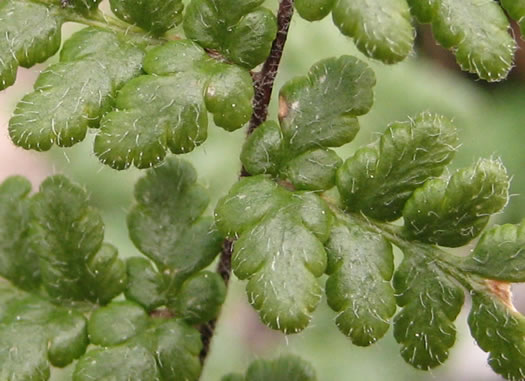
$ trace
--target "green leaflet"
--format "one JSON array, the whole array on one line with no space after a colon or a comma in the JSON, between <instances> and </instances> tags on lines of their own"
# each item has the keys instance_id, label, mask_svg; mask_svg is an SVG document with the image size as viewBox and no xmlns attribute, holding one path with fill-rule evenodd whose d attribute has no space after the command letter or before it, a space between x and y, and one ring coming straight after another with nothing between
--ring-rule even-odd
<instances>
[{"instance_id":1,"label":"green leaflet","mask_svg":"<svg viewBox=\"0 0 525 381\"><path fill-rule=\"evenodd\" d=\"M404 250L404 259L394 276L394 286L396 293L397 303L402 309L394 318L394 336L397 342L402 345L401 355L409 364L419 369L426 370L433 368L441 364L448 358L449 350L455 343L456 332L454 321L459 313L464 302L464 292L448 276L444 274L435 262L431 262L423 256L419 256L425 248L422 246L411 250Z\"/></svg>"},{"instance_id":2,"label":"green leaflet","mask_svg":"<svg viewBox=\"0 0 525 381\"><path fill-rule=\"evenodd\" d=\"M511 381L517 381L522 380L525 376L525 343L524 339L525 335L525 319L512 306L507 304L496 296L482 293L474 293L472 296L472 308L468 320L468 322L472 335L483 350L490 353L488 363L494 371Z\"/></svg>"},{"instance_id":3,"label":"green leaflet","mask_svg":"<svg viewBox=\"0 0 525 381\"><path fill-rule=\"evenodd\" d=\"M151 170L136 183L135 196L137 203L128 214L128 226L131 238L137 248L156 263L155 269L150 261L140 258L132 258L128 260L128 286L125 293L127 298L140 304L149 311L161 306L166 306L177 316L193 324L209 321L216 317L225 298L225 284L217 274L206 272L198 272L210 264L221 250L223 238L216 229L212 218L201 216L208 204L209 199L204 188L196 183L197 177L195 170L189 163L174 158L167 161L164 165Z\"/></svg>"},{"instance_id":4,"label":"green leaflet","mask_svg":"<svg viewBox=\"0 0 525 381\"><path fill-rule=\"evenodd\" d=\"M23 0L3 0L0 4L0 91L14 84L18 66L30 67L45 60L56 53L60 46L62 18L45 5Z\"/></svg>"},{"instance_id":5,"label":"green leaflet","mask_svg":"<svg viewBox=\"0 0 525 381\"><path fill-rule=\"evenodd\" d=\"M129 81L119 92L116 103L118 109L105 115L101 122L100 131L96 138L94 150L101 161L116 169L126 169L133 164L139 168L151 167L163 161L168 149L174 153L180 154L189 152L205 141L207 135L208 119L206 110L212 113L216 124L230 131L240 128L249 120L252 110L251 101L253 94L252 80L249 72L236 66L218 62L207 55L204 50L188 40L180 40L152 49L147 55L144 62L144 69L148 74Z\"/></svg>"},{"instance_id":6,"label":"green leaflet","mask_svg":"<svg viewBox=\"0 0 525 381\"><path fill-rule=\"evenodd\" d=\"M169 280L162 276L148 259L139 257L132 257L127 260L127 276L128 280L125 292L126 299L133 301L144 307L148 312L167 303L167 299L166 292L169 287Z\"/></svg>"},{"instance_id":7,"label":"green leaflet","mask_svg":"<svg viewBox=\"0 0 525 381\"><path fill-rule=\"evenodd\" d=\"M174 158L169 160L162 166L152 169L135 184L135 196L137 203L130 212L127 220L130 237L137 248L156 263L160 270L179 281L203 269L211 263L221 249L222 237L214 227L213 218L201 216L208 205L209 199L204 188L196 183L197 175L191 164Z\"/></svg>"},{"instance_id":8,"label":"green leaflet","mask_svg":"<svg viewBox=\"0 0 525 381\"><path fill-rule=\"evenodd\" d=\"M108 305L98 309L92 313L88 325L88 331L90 343L106 347L120 344L135 336L149 326L149 317L143 308L132 302L113 302ZM116 324L116 322L121 322L121 324Z\"/></svg>"},{"instance_id":9,"label":"green leaflet","mask_svg":"<svg viewBox=\"0 0 525 381\"><path fill-rule=\"evenodd\" d=\"M246 170L253 175L266 173L289 180L297 190L325 190L333 187L335 180L335 172L341 164L340 158L328 147L337 147L352 141L360 128L356 117L367 113L373 104L373 87L375 83L374 72L363 62L351 56L343 56L337 59L333 58L318 62L310 70L307 76L297 78L288 82L281 90L279 111L280 127L274 122L268 122L259 127L247 140L240 156ZM325 94L332 94L329 100Z\"/></svg>"},{"instance_id":10,"label":"green leaflet","mask_svg":"<svg viewBox=\"0 0 525 381\"><path fill-rule=\"evenodd\" d=\"M508 196L509 180L501 161L486 160L480 160L473 166L457 171L448 181L441 179L428 180L421 188L416 189L405 205L403 213L406 228L413 237L421 241L451 247L460 247L479 235L488 222L490 215L499 211L507 204Z\"/></svg>"},{"instance_id":11,"label":"green leaflet","mask_svg":"<svg viewBox=\"0 0 525 381\"><path fill-rule=\"evenodd\" d=\"M186 280L181 287L175 299L172 303L172 308L177 315L190 324L198 324L210 321L219 315L220 309L225 300L226 294L226 287L222 278L216 273L203 271Z\"/></svg>"},{"instance_id":12,"label":"green leaflet","mask_svg":"<svg viewBox=\"0 0 525 381\"><path fill-rule=\"evenodd\" d=\"M358 131L356 116L366 114L370 109L373 103L373 88L375 84L375 76L372 70L362 61L350 56L343 56L339 58L325 59L313 65L307 76L299 77L287 82L280 92L280 105L279 116L284 137L295 152L301 152L321 146L328 147L337 147L352 141ZM330 100L325 96L330 93Z\"/></svg>"},{"instance_id":13,"label":"green leaflet","mask_svg":"<svg viewBox=\"0 0 525 381\"><path fill-rule=\"evenodd\" d=\"M26 149L46 151L56 144L62 147L69 147L85 139L88 128L97 128L101 117L112 108L116 91L122 84L140 73L144 54L142 50L116 34L95 28L86 28L76 33L65 43L61 53L61 61L49 67L41 73L34 86L34 92L27 95L19 102L9 123L9 134L15 144Z\"/></svg>"},{"instance_id":14,"label":"green leaflet","mask_svg":"<svg viewBox=\"0 0 525 381\"><path fill-rule=\"evenodd\" d=\"M181 0L110 0L111 9L116 16L125 21L131 24L135 24L155 35L160 35L177 25L182 21L182 11L184 6Z\"/></svg>"},{"instance_id":15,"label":"green leaflet","mask_svg":"<svg viewBox=\"0 0 525 381\"><path fill-rule=\"evenodd\" d=\"M328 265L327 272L329 276L326 286L327 301L331 308L338 313L336 321L337 326L345 335L349 336L354 344L361 346L367 346L374 343L384 335L390 326L389 321L396 311L396 303L393 290L390 284L394 269L392 246L380 235L364 230L358 225L338 219L332 226L330 238L326 244L326 248L328 256Z\"/></svg>"},{"instance_id":16,"label":"green leaflet","mask_svg":"<svg viewBox=\"0 0 525 381\"><path fill-rule=\"evenodd\" d=\"M322 19L329 14L335 4L337 0L296 0L294 4L296 9L301 17L309 21L314 21Z\"/></svg>"},{"instance_id":17,"label":"green leaflet","mask_svg":"<svg viewBox=\"0 0 525 381\"><path fill-rule=\"evenodd\" d=\"M150 261L143 258L134 257L128 260L128 287L125 293L127 299L140 304L148 311L152 311L156 308L166 306L176 316L191 324L198 324L207 322L217 317L226 295L226 288L223 280L218 274L206 271L200 272L190 277L180 284L175 276L169 273L161 273L154 269Z\"/></svg>"},{"instance_id":18,"label":"green leaflet","mask_svg":"<svg viewBox=\"0 0 525 381\"><path fill-rule=\"evenodd\" d=\"M126 381L130 380L145 381L198 381L201 369L198 356L202 347L198 331L179 320L171 320L160 322L148 317L145 312L139 306L129 302L122 302L111 304L98 310L92 317L89 323L90 337L107 346L102 349L92 349L78 361L73 376L73 381L84 381L99 380ZM127 323L117 328L114 323L124 319Z\"/></svg>"},{"instance_id":19,"label":"green leaflet","mask_svg":"<svg viewBox=\"0 0 525 381\"><path fill-rule=\"evenodd\" d=\"M105 304L125 289L126 268L117 256L117 250L111 246L102 244L104 233L102 220L100 214L88 205L88 198L85 190L72 183L63 176L57 175L47 179L41 184L39 193L34 196L33 206L35 222L34 226L33 249L39 256L41 273L44 287L53 300L79 301L88 300L95 303Z\"/></svg>"},{"instance_id":20,"label":"green leaflet","mask_svg":"<svg viewBox=\"0 0 525 381\"><path fill-rule=\"evenodd\" d=\"M490 81L498 81L504 79L512 67L516 43L508 32L509 23L503 11L495 1L477 0L430 0L426 1L414 0L408 0L415 14L421 22L431 22L434 35L437 41L446 48L454 51L458 63L463 70L477 74L480 78ZM514 16L518 15L519 4L521 0L512 0L516 5L509 7L510 0L506 2L506 8L511 9Z\"/></svg>"},{"instance_id":21,"label":"green leaflet","mask_svg":"<svg viewBox=\"0 0 525 381\"><path fill-rule=\"evenodd\" d=\"M381 220L394 220L400 217L404 205L414 190L420 186L429 178L440 175L445 167L453 158L457 141L456 131L450 121L444 117L427 113L422 113L410 121L392 123L378 141L360 149L350 158L343 165L337 172L337 185L345 206L349 211L361 211L371 217Z\"/></svg>"},{"instance_id":22,"label":"green leaflet","mask_svg":"<svg viewBox=\"0 0 525 381\"><path fill-rule=\"evenodd\" d=\"M21 292L2 282L0 286L0 359L0 379L21 381L26 380L45 381L49 378L50 370L50 364L61 367L65 366L83 354L88 344L85 319L81 314L65 308L57 307L38 297Z\"/></svg>"},{"instance_id":23,"label":"green leaflet","mask_svg":"<svg viewBox=\"0 0 525 381\"><path fill-rule=\"evenodd\" d=\"M314 369L308 362L294 355L285 355L273 360L256 360L249 366L245 376L238 374L231 374L223 377L222 381L304 381L317 381L317 377Z\"/></svg>"},{"instance_id":24,"label":"green leaflet","mask_svg":"<svg viewBox=\"0 0 525 381\"><path fill-rule=\"evenodd\" d=\"M525 281L525 221L517 225L508 224L493 227L485 231L481 237L475 248L464 261L461 267L464 271L476 273L487 278L513 282L521 282Z\"/></svg>"},{"instance_id":25,"label":"green leaflet","mask_svg":"<svg viewBox=\"0 0 525 381\"><path fill-rule=\"evenodd\" d=\"M353 38L359 50L368 56L390 64L398 62L404 59L411 53L414 40L415 32L411 24L410 10L406 0L337 0L332 12L334 22L343 34Z\"/></svg>"},{"instance_id":26,"label":"green leaflet","mask_svg":"<svg viewBox=\"0 0 525 381\"><path fill-rule=\"evenodd\" d=\"M26 179L18 176L9 178L0 185L0 276L10 281L18 287L28 290L38 288L41 281L39 263L35 259L35 254L32 249L30 238L31 203L27 196L31 190L31 183Z\"/></svg>"},{"instance_id":27,"label":"green leaflet","mask_svg":"<svg viewBox=\"0 0 525 381\"><path fill-rule=\"evenodd\" d=\"M261 63L268 57L272 44L277 32L277 25L276 18L270 10L260 6L265 0L244 0L240 2L236 0L192 0L186 10L183 24L185 33L188 38L198 43L204 48L216 50L229 60L243 67L250 69L255 67Z\"/></svg>"},{"instance_id":28,"label":"green leaflet","mask_svg":"<svg viewBox=\"0 0 525 381\"><path fill-rule=\"evenodd\" d=\"M518 22L520 26L522 36L525 36L525 0L501 0L500 2L503 8L507 11L511 18L512 18Z\"/></svg>"},{"instance_id":29,"label":"green leaflet","mask_svg":"<svg viewBox=\"0 0 525 381\"><path fill-rule=\"evenodd\" d=\"M322 275L326 267L326 255L322 243L328 239L331 216L328 206L316 194L287 191L265 176L260 175L241 179L218 204L215 211L217 224L221 231L231 237L238 237L234 247L232 267L239 278L249 280L246 289L251 304L258 310L262 320L271 327L287 333L299 332L308 325L313 311L321 298L321 288L316 278Z\"/></svg>"}]
</instances>

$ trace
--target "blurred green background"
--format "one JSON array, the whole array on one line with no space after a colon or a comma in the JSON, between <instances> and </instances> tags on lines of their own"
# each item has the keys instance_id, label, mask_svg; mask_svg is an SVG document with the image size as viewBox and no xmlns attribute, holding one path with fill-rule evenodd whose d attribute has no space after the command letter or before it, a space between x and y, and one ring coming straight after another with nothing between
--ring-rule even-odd
<instances>
[{"instance_id":1,"label":"blurred green background","mask_svg":"<svg viewBox=\"0 0 525 381\"><path fill-rule=\"evenodd\" d=\"M462 144L452 168L468 165L480 157L501 157L513 178L511 190L513 196L504 214L498 215L492 222L519 222L525 212L525 182L525 150L525 85L518 66L510 80L498 85L487 85L459 72L450 62L450 55L428 40L428 30L424 29L418 41L418 53L401 64L389 66L370 61L357 52L351 40L341 36L328 18L322 22L310 23L296 17L292 23L289 39L276 85L276 92L289 78L305 74L311 65L320 59L346 54L357 55L370 63L377 75L374 109L361 119L362 129L356 140L338 151L345 159L360 145L369 142L392 121L401 120L425 110L441 113L453 118L460 132ZM230 371L243 371L253 358L273 357L280 353L296 353L311 361L316 367L320 381L356 381L476 380L480 381L499 380L486 364L486 355L476 347L466 328L464 312L458 319L458 342L451 352L451 359L441 367L429 373L414 370L403 361L390 331L383 340L369 348L354 347L336 328L334 322L335 315L322 302L310 327L302 334L286 337L262 326L246 300L242 283L234 277L202 379L206 381L218 381L223 374ZM141 173L134 169L118 172L101 165L92 152L92 136L70 150L55 149L45 154L26 152L12 146L7 135L7 121L17 101L28 91L42 66L20 72L17 85L0 94L0 179L12 174L28 175L36 187L45 176L55 173L66 173L90 191L92 203L103 212L106 225L106 240L116 245L124 257L139 254L128 239L125 217L132 202L133 183ZM206 143L183 158L192 162L198 171L201 183L211 190L212 207L236 180L240 166L238 157L244 136L243 130L231 134L210 125L209 138ZM517 308L525 306L525 292L515 291ZM56 372L54 380L68 379L69 369ZM275 100L270 111L270 118L276 119ZM267 5L275 9L277 0L270 0ZM68 25L65 30L66 35L77 27Z\"/></svg>"}]
</instances>

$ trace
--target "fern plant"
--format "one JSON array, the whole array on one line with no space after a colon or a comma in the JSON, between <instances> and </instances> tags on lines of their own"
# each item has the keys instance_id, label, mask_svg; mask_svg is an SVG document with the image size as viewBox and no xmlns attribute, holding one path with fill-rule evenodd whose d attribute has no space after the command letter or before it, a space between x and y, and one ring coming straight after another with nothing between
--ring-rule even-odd
<instances>
[{"instance_id":1,"label":"fern plant","mask_svg":"<svg viewBox=\"0 0 525 381\"><path fill-rule=\"evenodd\" d=\"M402 357L415 368L427 371L445 362L456 337L455 321L468 295L472 301L468 321L473 339L489 354L489 366L508 380L525 380L525 318L513 308L509 284L525 281L525 224L487 227L491 215L503 210L509 199L509 177L501 161L489 157L452 173L446 169L460 145L453 121L428 111L390 124L378 138L343 160L334 149L351 142L359 131L359 118L373 107L375 75L366 62L351 56L322 59L305 74L299 73L279 90L279 113L267 120L268 106L294 9L307 21L319 20L331 13L335 26L367 56L391 65L412 54L416 21L431 24L436 41L455 53L459 66L487 81L502 81L512 68L516 42L509 33L509 17L519 22L525 34L525 0L424 0L281 0L277 15L263 6L263 0L191 0L184 6L182 0L109 0L113 16L100 12L98 0L0 0L0 90L14 84L18 66L30 67L60 52L58 61L40 73L32 91L20 100L9 123L9 134L15 146L45 152L53 146L70 147L83 141L89 129L95 129L94 152L102 163L120 171L133 166L146 170L135 186L135 204L126 218L131 241L144 256L121 259L115 246L104 242L104 225L99 211L90 206L87 191L60 174L47 178L33 195L27 178L10 177L0 187L0 380L49 380L52 367L73 366L73 381L104 380L184 381L199 380L232 272L245 283L249 301L267 326L289 335L305 330L324 293L339 330L356 346L369 346L382 338L391 326ZM249 125L242 150L240 179L208 214L209 197L191 164L177 157L206 142L209 122L230 132ZM280 358L254 361L243 374L226 374L222 380L317 380L310 364L290 354ZM61 44L61 27L67 21L87 25ZM474 249L463 257L446 249L464 246L479 237ZM394 246L403 253L399 266L394 265Z\"/></svg>"}]
</instances>

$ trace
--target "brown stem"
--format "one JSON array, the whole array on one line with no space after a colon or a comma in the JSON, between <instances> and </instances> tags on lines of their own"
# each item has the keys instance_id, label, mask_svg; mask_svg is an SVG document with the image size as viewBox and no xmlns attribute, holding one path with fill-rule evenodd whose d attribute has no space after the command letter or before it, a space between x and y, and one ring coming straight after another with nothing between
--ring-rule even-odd
<instances>
[{"instance_id":1,"label":"brown stem","mask_svg":"<svg viewBox=\"0 0 525 381\"><path fill-rule=\"evenodd\" d=\"M262 70L254 75L254 80L255 94L253 104L253 111L248 130L248 136L260 125L267 119L268 108L271 98L274 83L282 56L294 10L293 5L294 0L281 0L277 17L278 25L278 30L276 38L273 42L270 54L263 66Z\"/></svg>"},{"instance_id":2,"label":"brown stem","mask_svg":"<svg viewBox=\"0 0 525 381\"><path fill-rule=\"evenodd\" d=\"M294 10L293 6L294 0L281 0L277 16L278 28L277 36L273 42L269 56L263 65L262 70L253 75L255 93L253 103L253 111L247 133L248 136L267 119L268 112L268 108L271 98L273 87L287 38L290 25ZM227 287L231 276L231 261L232 257L234 240L225 238L217 269L217 273L222 277ZM204 364L210 349L210 344L214 334L217 320L215 319L199 326L203 347L200 356L201 364ZM246 177L251 175L242 167L240 177Z\"/></svg>"}]
</instances>

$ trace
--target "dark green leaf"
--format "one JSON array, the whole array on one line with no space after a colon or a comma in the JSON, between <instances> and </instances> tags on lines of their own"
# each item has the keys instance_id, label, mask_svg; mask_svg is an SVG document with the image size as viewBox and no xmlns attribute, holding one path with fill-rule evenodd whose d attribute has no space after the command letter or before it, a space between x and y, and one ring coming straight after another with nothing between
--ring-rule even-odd
<instances>
[{"instance_id":1,"label":"dark green leaf","mask_svg":"<svg viewBox=\"0 0 525 381\"><path fill-rule=\"evenodd\" d=\"M27 197L31 189L31 183L26 179L22 177L11 177L4 181L0 186L0 276L9 280L18 287L25 289L34 289L39 287L41 282L39 264L37 255L32 249L30 237L31 207L31 203Z\"/></svg>"},{"instance_id":2,"label":"dark green leaf","mask_svg":"<svg viewBox=\"0 0 525 381\"><path fill-rule=\"evenodd\" d=\"M208 204L209 200L204 188L196 183L197 177L196 172L190 164L184 161L173 158L164 165L148 171L146 176L138 181L135 188L135 196L137 203L128 215L128 226L131 239L139 250L153 260L164 272L168 271L172 276L181 280L209 265L221 250L222 237L214 227L213 218L201 216Z\"/></svg>"},{"instance_id":3,"label":"dark green leaf","mask_svg":"<svg viewBox=\"0 0 525 381\"><path fill-rule=\"evenodd\" d=\"M336 321L337 326L345 335L349 336L354 344L362 346L367 346L377 341L386 333L390 325L389 320L394 314L396 310L396 303L393 290L390 284L394 269L392 247L382 236L365 230L357 225L339 219L332 227L331 236L326 245L328 257L328 267L327 272L330 276L327 281L326 286L327 301L331 308L338 313Z\"/></svg>"},{"instance_id":4,"label":"dark green leaf","mask_svg":"<svg viewBox=\"0 0 525 381\"><path fill-rule=\"evenodd\" d=\"M116 347L91 350L78 361L73 376L73 381L111 380L112 381L159 381L160 377L154 356L144 346L138 345L131 346L123 345Z\"/></svg>"},{"instance_id":5,"label":"dark green leaf","mask_svg":"<svg viewBox=\"0 0 525 381\"><path fill-rule=\"evenodd\" d=\"M317 196L311 193L289 192L263 175L241 179L218 204L216 210L216 221L222 231L232 237L239 237L235 244L232 262L232 267L239 278L249 280L246 289L251 303L259 312L262 320L272 328L281 330L286 333L298 332L307 326L321 296L321 288L316 278L322 275L326 266L326 255L322 243L328 238L331 215L326 204Z\"/></svg>"},{"instance_id":6,"label":"dark green leaf","mask_svg":"<svg viewBox=\"0 0 525 381\"><path fill-rule=\"evenodd\" d=\"M413 251L404 250L405 257L402 263L394 275L394 286L396 293L397 303L402 309L394 318L394 336L397 342L402 345L401 355L409 364L419 369L426 370L440 365L449 357L449 349L455 344L456 332L454 321L459 313L464 302L464 295L463 290L444 274L435 262L431 262L418 251L425 248L414 248Z\"/></svg>"},{"instance_id":7,"label":"dark green leaf","mask_svg":"<svg viewBox=\"0 0 525 381\"><path fill-rule=\"evenodd\" d=\"M510 25L503 11L495 1L477 0L434 0L428 1L408 0L409 5L413 6L413 12L421 22L431 22L433 33L437 41L446 48L450 49L455 53L457 61L463 70L477 74L480 78L490 81L498 81L505 78L513 65L513 58L516 47L516 43L508 32ZM517 9L510 8L516 16ZM522 0L511 0L517 4Z\"/></svg>"},{"instance_id":8,"label":"dark green leaf","mask_svg":"<svg viewBox=\"0 0 525 381\"><path fill-rule=\"evenodd\" d=\"M137 335L146 329L149 323L149 318L143 308L132 302L114 302L106 306L98 309L91 315L88 325L88 332L91 343L105 347L118 345Z\"/></svg>"},{"instance_id":9,"label":"dark green leaf","mask_svg":"<svg viewBox=\"0 0 525 381\"><path fill-rule=\"evenodd\" d=\"M51 297L58 300L87 300L98 303L106 303L125 289L125 267L116 256L116 249L110 246L102 246L104 233L102 220L100 214L88 205L88 199L86 191L71 182L63 176L57 175L47 179L41 184L40 191L34 198L35 231L34 229L33 249L40 258L40 265L44 286Z\"/></svg>"},{"instance_id":10,"label":"dark green leaf","mask_svg":"<svg viewBox=\"0 0 525 381\"><path fill-rule=\"evenodd\" d=\"M334 186L336 169L342 164L340 158L332 151L323 148L340 146L351 141L355 136L359 128L356 116L364 114L370 109L373 101L372 89L375 83L374 75L367 65L352 57L344 56L338 59L327 59L314 65L307 76L297 78L287 83L281 90L279 115L281 123L281 128L272 122L265 123L248 138L243 148L241 159L247 171L253 175L268 173L290 181L295 188L301 190L325 190ZM332 94L333 98L328 99L325 94Z\"/></svg>"},{"instance_id":11,"label":"dark green leaf","mask_svg":"<svg viewBox=\"0 0 525 381\"><path fill-rule=\"evenodd\" d=\"M257 360L252 363L246 372L245 381L316 381L317 379L314 368L309 363L294 355L285 355L273 360Z\"/></svg>"},{"instance_id":12,"label":"dark green leaf","mask_svg":"<svg viewBox=\"0 0 525 381\"><path fill-rule=\"evenodd\" d=\"M86 322L83 316L75 311L55 306L40 298L17 290L3 282L0 286L0 364L0 380L29 380L44 381L48 379L50 363L56 366L64 367L83 354L88 344Z\"/></svg>"},{"instance_id":13,"label":"dark green leaf","mask_svg":"<svg viewBox=\"0 0 525 381\"><path fill-rule=\"evenodd\" d=\"M448 181L440 179L427 181L421 188L415 190L403 209L403 214L406 228L413 237L421 241L438 244L443 246L456 247L464 245L479 235L488 222L490 215L499 211L508 203L508 195L509 181L505 169L500 161L486 160L480 160L473 166L457 171Z\"/></svg>"},{"instance_id":14,"label":"dark green leaf","mask_svg":"<svg viewBox=\"0 0 525 381\"><path fill-rule=\"evenodd\" d=\"M372 70L363 62L353 57L343 56L337 59L331 58L318 62L311 68L307 76L297 78L290 81L281 89L279 115L284 138L289 144L288 149L300 153L310 149L322 147L337 147L352 141L359 129L356 116L366 114L371 108L373 101L373 87L375 83L375 76Z\"/></svg>"},{"instance_id":15,"label":"dark green leaf","mask_svg":"<svg viewBox=\"0 0 525 381\"><path fill-rule=\"evenodd\" d=\"M300 16L307 20L312 21L320 20L329 14L335 4L337 0L296 0L294 4Z\"/></svg>"},{"instance_id":16,"label":"dark green leaf","mask_svg":"<svg viewBox=\"0 0 525 381\"><path fill-rule=\"evenodd\" d=\"M62 20L55 11L45 5L25 0L3 0L0 4L0 91L14 84L18 66L30 67L37 63L42 62L56 53L60 46L60 39Z\"/></svg>"},{"instance_id":17,"label":"dark green leaf","mask_svg":"<svg viewBox=\"0 0 525 381\"><path fill-rule=\"evenodd\" d=\"M284 154L283 139L281 130L278 124L272 121L267 121L260 125L245 141L240 157L244 167L251 175L266 174L278 175L282 157Z\"/></svg>"},{"instance_id":18,"label":"dark green leaf","mask_svg":"<svg viewBox=\"0 0 525 381\"><path fill-rule=\"evenodd\" d=\"M359 50L368 56L382 61L386 63L395 63L404 59L411 53L414 40L415 32L411 24L411 17L409 8L406 0L339 0L335 5L332 12L335 25L340 29L343 34L353 38Z\"/></svg>"},{"instance_id":19,"label":"dark green leaf","mask_svg":"<svg viewBox=\"0 0 525 381\"><path fill-rule=\"evenodd\" d=\"M252 68L263 62L268 56L277 31L276 19L272 12L260 6L265 0L245 0L241 2L237 0L192 0L186 10L183 24L185 33L188 38L199 43L204 48L216 50L228 59L241 66L248 68Z\"/></svg>"},{"instance_id":20,"label":"dark green leaf","mask_svg":"<svg viewBox=\"0 0 525 381\"><path fill-rule=\"evenodd\" d=\"M156 328L154 335L157 341L154 352L164 381L198 381L201 371L201 365L199 357L202 347L199 331L187 325L180 321L169 321Z\"/></svg>"},{"instance_id":21,"label":"dark green leaf","mask_svg":"<svg viewBox=\"0 0 525 381\"><path fill-rule=\"evenodd\" d=\"M73 381L109 380L114 381L197 381L200 375L201 367L199 360L199 354L202 347L199 332L181 321L171 320L157 324L151 318L149 322L152 326L139 334L116 346L92 350L79 360L74 371ZM109 318L105 330L114 329L128 321L123 317L117 316L126 311L120 311L112 322ZM137 305L134 309L141 309ZM142 322L142 317L138 319Z\"/></svg>"},{"instance_id":22,"label":"dark green leaf","mask_svg":"<svg viewBox=\"0 0 525 381\"><path fill-rule=\"evenodd\" d=\"M116 91L126 81L138 75L141 71L142 60L144 55L143 51L116 34L94 28L87 28L73 35L64 45L61 55L61 62L50 66L41 73L34 86L34 92L27 95L19 102L9 125L9 131L11 138L15 144L24 148L42 151L48 150L55 144L64 147L69 147L83 140L89 127L98 127L101 116L112 108Z\"/></svg>"},{"instance_id":23,"label":"dark green leaf","mask_svg":"<svg viewBox=\"0 0 525 381\"><path fill-rule=\"evenodd\" d=\"M518 225L507 224L493 227L484 232L475 248L465 260L462 266L464 271L476 273L488 278L512 282L521 282L525 281L525 221Z\"/></svg>"},{"instance_id":24,"label":"dark green leaf","mask_svg":"<svg viewBox=\"0 0 525 381\"><path fill-rule=\"evenodd\" d=\"M252 81L249 72L234 66L218 62L207 56L203 49L187 40L180 40L152 49L145 58L144 69L149 75L142 76L128 82L120 91L116 101L118 110L109 113L102 119L100 132L96 138L94 150L101 161L116 169L125 169L133 164L139 168L147 168L162 162L168 150L178 154L190 152L207 138L208 117L207 110L213 114L216 124L228 130L234 130L241 127L248 121L252 111L251 100L253 93Z\"/></svg>"},{"instance_id":25,"label":"dark green leaf","mask_svg":"<svg viewBox=\"0 0 525 381\"><path fill-rule=\"evenodd\" d=\"M401 216L403 206L414 190L420 186L429 178L440 175L445 167L453 158L457 142L456 130L448 119L428 113L424 113L407 122L400 122L392 123L378 141L360 149L344 163L337 173L337 185L346 208L352 211L361 211L371 217L382 220L394 220Z\"/></svg>"},{"instance_id":26,"label":"dark green leaf","mask_svg":"<svg viewBox=\"0 0 525 381\"><path fill-rule=\"evenodd\" d=\"M128 279L127 288L125 292L126 298L142 305L146 310L150 311L167 303L166 293L168 285L162 275L155 269L150 261L144 258L132 257L127 260L127 275Z\"/></svg>"},{"instance_id":27,"label":"dark green leaf","mask_svg":"<svg viewBox=\"0 0 525 381\"><path fill-rule=\"evenodd\" d=\"M127 281L126 266L124 262L118 257L118 251L112 244L104 243L96 254L90 257L86 263L89 273L86 278L91 285L90 294L95 295L98 303L105 304L112 300L115 296L119 294L125 289Z\"/></svg>"},{"instance_id":28,"label":"dark green leaf","mask_svg":"<svg viewBox=\"0 0 525 381\"><path fill-rule=\"evenodd\" d=\"M297 190L323 190L332 188L335 184L336 174L337 169L342 165L342 159L332 150L319 149L306 152L288 161L281 171L282 176L288 179L294 186Z\"/></svg>"},{"instance_id":29,"label":"dark green leaf","mask_svg":"<svg viewBox=\"0 0 525 381\"><path fill-rule=\"evenodd\" d=\"M472 335L483 350L490 353L488 363L495 372L503 376L508 380L515 381L523 380L525 376L525 318L514 309L511 304L506 303L496 296L482 293L474 293L472 296L472 308L468 320L468 322Z\"/></svg>"},{"instance_id":30,"label":"dark green leaf","mask_svg":"<svg viewBox=\"0 0 525 381\"><path fill-rule=\"evenodd\" d=\"M205 271L192 276L183 283L174 301L170 303L177 316L183 319L190 324L199 324L207 322L217 317L224 302L226 295L226 287L222 278L216 273Z\"/></svg>"},{"instance_id":31,"label":"dark green leaf","mask_svg":"<svg viewBox=\"0 0 525 381\"><path fill-rule=\"evenodd\" d=\"M160 35L177 25L182 21L182 11L184 6L181 0L110 0L111 9L116 16L129 23L137 25L155 35Z\"/></svg>"}]
</instances>

